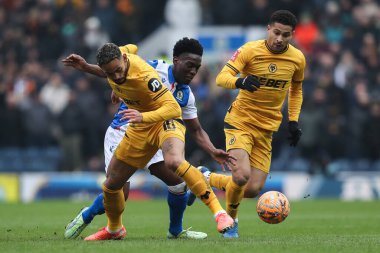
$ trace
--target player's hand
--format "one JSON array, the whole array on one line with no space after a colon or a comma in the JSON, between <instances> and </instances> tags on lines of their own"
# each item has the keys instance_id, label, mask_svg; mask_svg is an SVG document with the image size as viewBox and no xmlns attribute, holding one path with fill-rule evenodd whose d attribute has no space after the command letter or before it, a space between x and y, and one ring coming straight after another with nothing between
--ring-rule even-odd
<instances>
[{"instance_id":1,"label":"player's hand","mask_svg":"<svg viewBox=\"0 0 380 253\"><path fill-rule=\"evenodd\" d=\"M122 102L122 99L117 96L112 89L111 96L111 100L112 104L118 104L118 103Z\"/></svg>"},{"instance_id":2,"label":"player's hand","mask_svg":"<svg viewBox=\"0 0 380 253\"><path fill-rule=\"evenodd\" d=\"M62 60L62 64L63 62L64 66L67 66L72 67L81 71L84 71L86 66L88 65L88 64L84 58L79 55L75 54L73 54L69 55L69 56Z\"/></svg>"},{"instance_id":3,"label":"player's hand","mask_svg":"<svg viewBox=\"0 0 380 253\"><path fill-rule=\"evenodd\" d=\"M237 159L232 155L225 151L221 149L216 149L212 151L211 155L214 160L218 163L219 163L223 171L226 171L226 167L230 170L231 170L231 166L236 166L236 163Z\"/></svg>"},{"instance_id":4,"label":"player's hand","mask_svg":"<svg viewBox=\"0 0 380 253\"><path fill-rule=\"evenodd\" d=\"M237 79L235 84L237 88L249 91L249 92L253 92L260 88L260 84L259 80L256 77L249 75L243 78L239 78Z\"/></svg>"},{"instance_id":5,"label":"player's hand","mask_svg":"<svg viewBox=\"0 0 380 253\"><path fill-rule=\"evenodd\" d=\"M121 111L117 113L119 114L123 114L122 119L121 117L120 121L127 120L128 120L128 123L141 123L143 119L143 118L142 114L138 111L134 109L126 109Z\"/></svg>"},{"instance_id":6,"label":"player's hand","mask_svg":"<svg viewBox=\"0 0 380 253\"><path fill-rule=\"evenodd\" d=\"M288 138L290 146L294 146L295 147L300 139L302 134L302 130L299 128L298 123L299 122L293 121L289 121L288 124Z\"/></svg>"}]
</instances>

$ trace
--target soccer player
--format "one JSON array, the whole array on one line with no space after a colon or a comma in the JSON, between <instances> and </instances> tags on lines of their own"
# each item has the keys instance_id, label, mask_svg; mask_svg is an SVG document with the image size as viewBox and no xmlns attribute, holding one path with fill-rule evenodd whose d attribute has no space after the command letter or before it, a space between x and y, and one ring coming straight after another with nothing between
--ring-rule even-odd
<instances>
[{"instance_id":1,"label":"soccer player","mask_svg":"<svg viewBox=\"0 0 380 253\"><path fill-rule=\"evenodd\" d=\"M201 127L197 118L197 114L193 95L187 84L191 81L200 66L203 49L197 40L184 38L177 43L173 51L173 66L167 64L162 61L158 60L149 63L160 73L161 81L172 91L180 105L183 106L182 111L183 118L186 120L187 126L200 145L213 156L215 160L222 164L232 158L223 150L216 149L210 141L207 135ZM168 238L176 238L183 234L188 234L188 232L183 233L182 226L182 218L186 203L185 187L183 183L172 187L172 190L180 190L181 199L174 201L175 195L169 192L169 198L168 200L171 212L171 226L172 224L172 209L176 209L178 214L173 215L178 217L176 224L180 223L180 229L173 233L169 227ZM233 224L220 206L212 191L207 188L203 196L205 201L216 215L218 226L218 230L222 232ZM122 226L119 235L112 234L105 228L93 236L85 239L91 240L108 239L119 239L124 236L125 229ZM161 93L157 91L163 87L157 82L151 84L145 75L142 81L146 81L145 85L151 92L155 91L159 93L154 97L158 98L164 95L168 89L164 88ZM168 133L175 132L177 127L174 121L166 121L165 123L161 122L161 129L157 129L160 135L159 131ZM95 65L84 67L83 63L81 67L77 65L77 68L100 76L104 76L104 71ZM123 54L123 61L119 57L113 58L113 61L118 60L120 68L124 60L124 67L128 67L131 55ZM64 60L65 65L74 67L75 58L79 56L70 56ZM158 165L156 171L163 171L162 153L153 165ZM196 188L200 189L204 181L201 176L201 182L193 182ZM184 174L194 171L194 168L188 165ZM108 44L113 49L107 48L117 55L114 44ZM125 99L123 100L132 105L140 104L137 102L132 102ZM122 113L127 112L132 112L129 110L121 110ZM127 129L126 136L132 137L129 133ZM129 128L141 126L136 124ZM176 138L182 134L177 132ZM76 217L83 220L83 216ZM127 77L131 75L128 70ZM126 50L121 46L121 51ZM172 175L170 180L174 181ZM169 146L169 153L172 152ZM110 83L113 80L108 79ZM172 145L178 145L173 142ZM87 64L83 58L83 62ZM143 63L139 62L139 66ZM140 124L145 128L144 124ZM163 179L164 182L169 183ZM98 56L101 52L100 49Z\"/></svg>"},{"instance_id":2,"label":"soccer player","mask_svg":"<svg viewBox=\"0 0 380 253\"><path fill-rule=\"evenodd\" d=\"M226 191L226 209L228 213L235 221L234 227L222 235L226 237L238 237L238 221L237 216L238 208L243 197L252 198L256 197L264 185L270 168L272 147L271 146L273 132L278 131L282 118L281 108L288 93L288 112L289 116L288 129L290 145L296 146L302 133L298 125L298 121L302 102L302 82L304 78L305 58L302 52L288 43L292 38L297 21L296 17L291 12L284 10L280 10L272 13L267 29L267 40L259 40L246 43L236 51L216 78L217 85L228 89L240 89L239 94L228 110L225 119L226 150L237 158L236 164L232 166L232 176L211 173L203 168L203 173L211 186ZM236 77L239 73L241 77Z\"/></svg>"}]
</instances>

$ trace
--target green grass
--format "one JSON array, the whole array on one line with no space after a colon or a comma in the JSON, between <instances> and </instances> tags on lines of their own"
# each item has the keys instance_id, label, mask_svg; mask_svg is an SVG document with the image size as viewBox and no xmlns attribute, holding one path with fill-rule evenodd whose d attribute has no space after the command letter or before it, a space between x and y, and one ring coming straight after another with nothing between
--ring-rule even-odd
<instances>
[{"instance_id":1,"label":"green grass","mask_svg":"<svg viewBox=\"0 0 380 253\"><path fill-rule=\"evenodd\" d=\"M239 217L240 238L225 240L217 233L215 224L210 212L198 201L185 212L184 227L192 226L193 230L204 231L210 236L204 241L178 240L167 240L165 237L168 225L168 208L164 200L153 200L155 201L128 202L124 214L124 224L127 229L127 239L122 241L86 242L80 239L74 240L63 240L63 227L74 217L81 207L88 203L58 202L40 202L29 204L0 204L0 252L47 252L52 253L91 252L123 252L127 253L138 252L153 252L157 253L184 252L200 253L225 252L250 252L254 253L263 252L319 253L324 252L350 252L355 253L380 252L380 201L374 202L343 202L332 200L307 200L300 202L291 202L291 214L283 223L276 225L270 225L261 221L255 213L255 201L245 200L242 205ZM83 233L83 237L91 234L106 223L105 215L97 218Z\"/></svg>"}]
</instances>

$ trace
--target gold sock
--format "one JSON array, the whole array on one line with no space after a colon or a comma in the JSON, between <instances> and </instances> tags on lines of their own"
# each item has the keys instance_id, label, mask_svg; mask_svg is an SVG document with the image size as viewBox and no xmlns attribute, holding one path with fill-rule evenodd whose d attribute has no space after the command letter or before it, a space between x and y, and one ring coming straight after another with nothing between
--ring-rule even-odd
<instances>
[{"instance_id":1,"label":"gold sock","mask_svg":"<svg viewBox=\"0 0 380 253\"><path fill-rule=\"evenodd\" d=\"M238 208L242 199L243 199L245 187L247 185L240 186L236 184L233 180L230 180L230 181L226 187L226 209L228 214L234 219L236 219L238 210Z\"/></svg>"},{"instance_id":2,"label":"gold sock","mask_svg":"<svg viewBox=\"0 0 380 253\"><path fill-rule=\"evenodd\" d=\"M123 190L122 189L118 190L112 190L108 189L104 184L102 188L103 190L103 194L104 198L103 202L106 214L108 218L108 229L112 231L116 231L122 228L122 214L124 209L125 203Z\"/></svg>"},{"instance_id":3,"label":"gold sock","mask_svg":"<svg viewBox=\"0 0 380 253\"><path fill-rule=\"evenodd\" d=\"M226 191L226 188L228 184L232 179L232 176L227 176L222 174L212 173L211 173L209 178L210 186L211 186L223 191Z\"/></svg>"},{"instance_id":4,"label":"gold sock","mask_svg":"<svg viewBox=\"0 0 380 253\"><path fill-rule=\"evenodd\" d=\"M182 178L183 178L187 185L194 194L206 204L214 215L223 209L218 200L216 196L210 186L204 178L203 174L193 166L184 160L176 170L176 174Z\"/></svg>"}]
</instances>

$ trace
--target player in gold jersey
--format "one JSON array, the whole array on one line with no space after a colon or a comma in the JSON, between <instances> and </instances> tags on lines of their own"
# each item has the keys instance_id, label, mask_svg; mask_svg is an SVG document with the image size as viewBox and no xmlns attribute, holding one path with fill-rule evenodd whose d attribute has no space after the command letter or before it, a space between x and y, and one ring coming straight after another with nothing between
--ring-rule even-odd
<instances>
[{"instance_id":1,"label":"player in gold jersey","mask_svg":"<svg viewBox=\"0 0 380 253\"><path fill-rule=\"evenodd\" d=\"M232 166L232 177L204 171L204 174L212 186L226 191L226 208L229 215L236 220L233 228L222 235L226 237L238 237L237 216L238 208L243 197L252 198L256 197L264 185L270 168L271 158L271 145L273 132L277 131L282 119L281 109L288 93L288 104L289 120L288 125L290 145L295 146L301 135L301 131L298 126L298 122L302 101L302 82L304 77L305 61L303 53L288 43L292 38L297 21L296 17L290 11L280 10L272 13L267 29L267 36L266 40L251 41L239 48L233 55L216 78L217 85L229 89L240 89L239 94L228 110L225 119L226 150L237 158L236 166ZM239 73L241 77L236 77Z\"/></svg>"},{"instance_id":2,"label":"player in gold jersey","mask_svg":"<svg viewBox=\"0 0 380 253\"><path fill-rule=\"evenodd\" d=\"M233 226L233 220L224 211L212 190L199 171L188 163L184 158L184 138L185 128L180 117L181 109L171 93L161 82L157 72L139 56L123 52L115 44L107 43L97 52L97 61L99 66L107 76L108 82L116 96L120 97L130 109L122 111L123 115L122 119L128 119L130 124L109 165L107 173L107 178L103 185L104 205L108 220L108 226L93 235L86 238L86 240L98 240L121 239L125 237L126 233L120 218L124 208L124 198L122 187L138 168L143 168L160 147L162 149L166 166L184 179L189 188L207 205L215 216L217 223L218 232L224 232Z\"/></svg>"}]
</instances>

